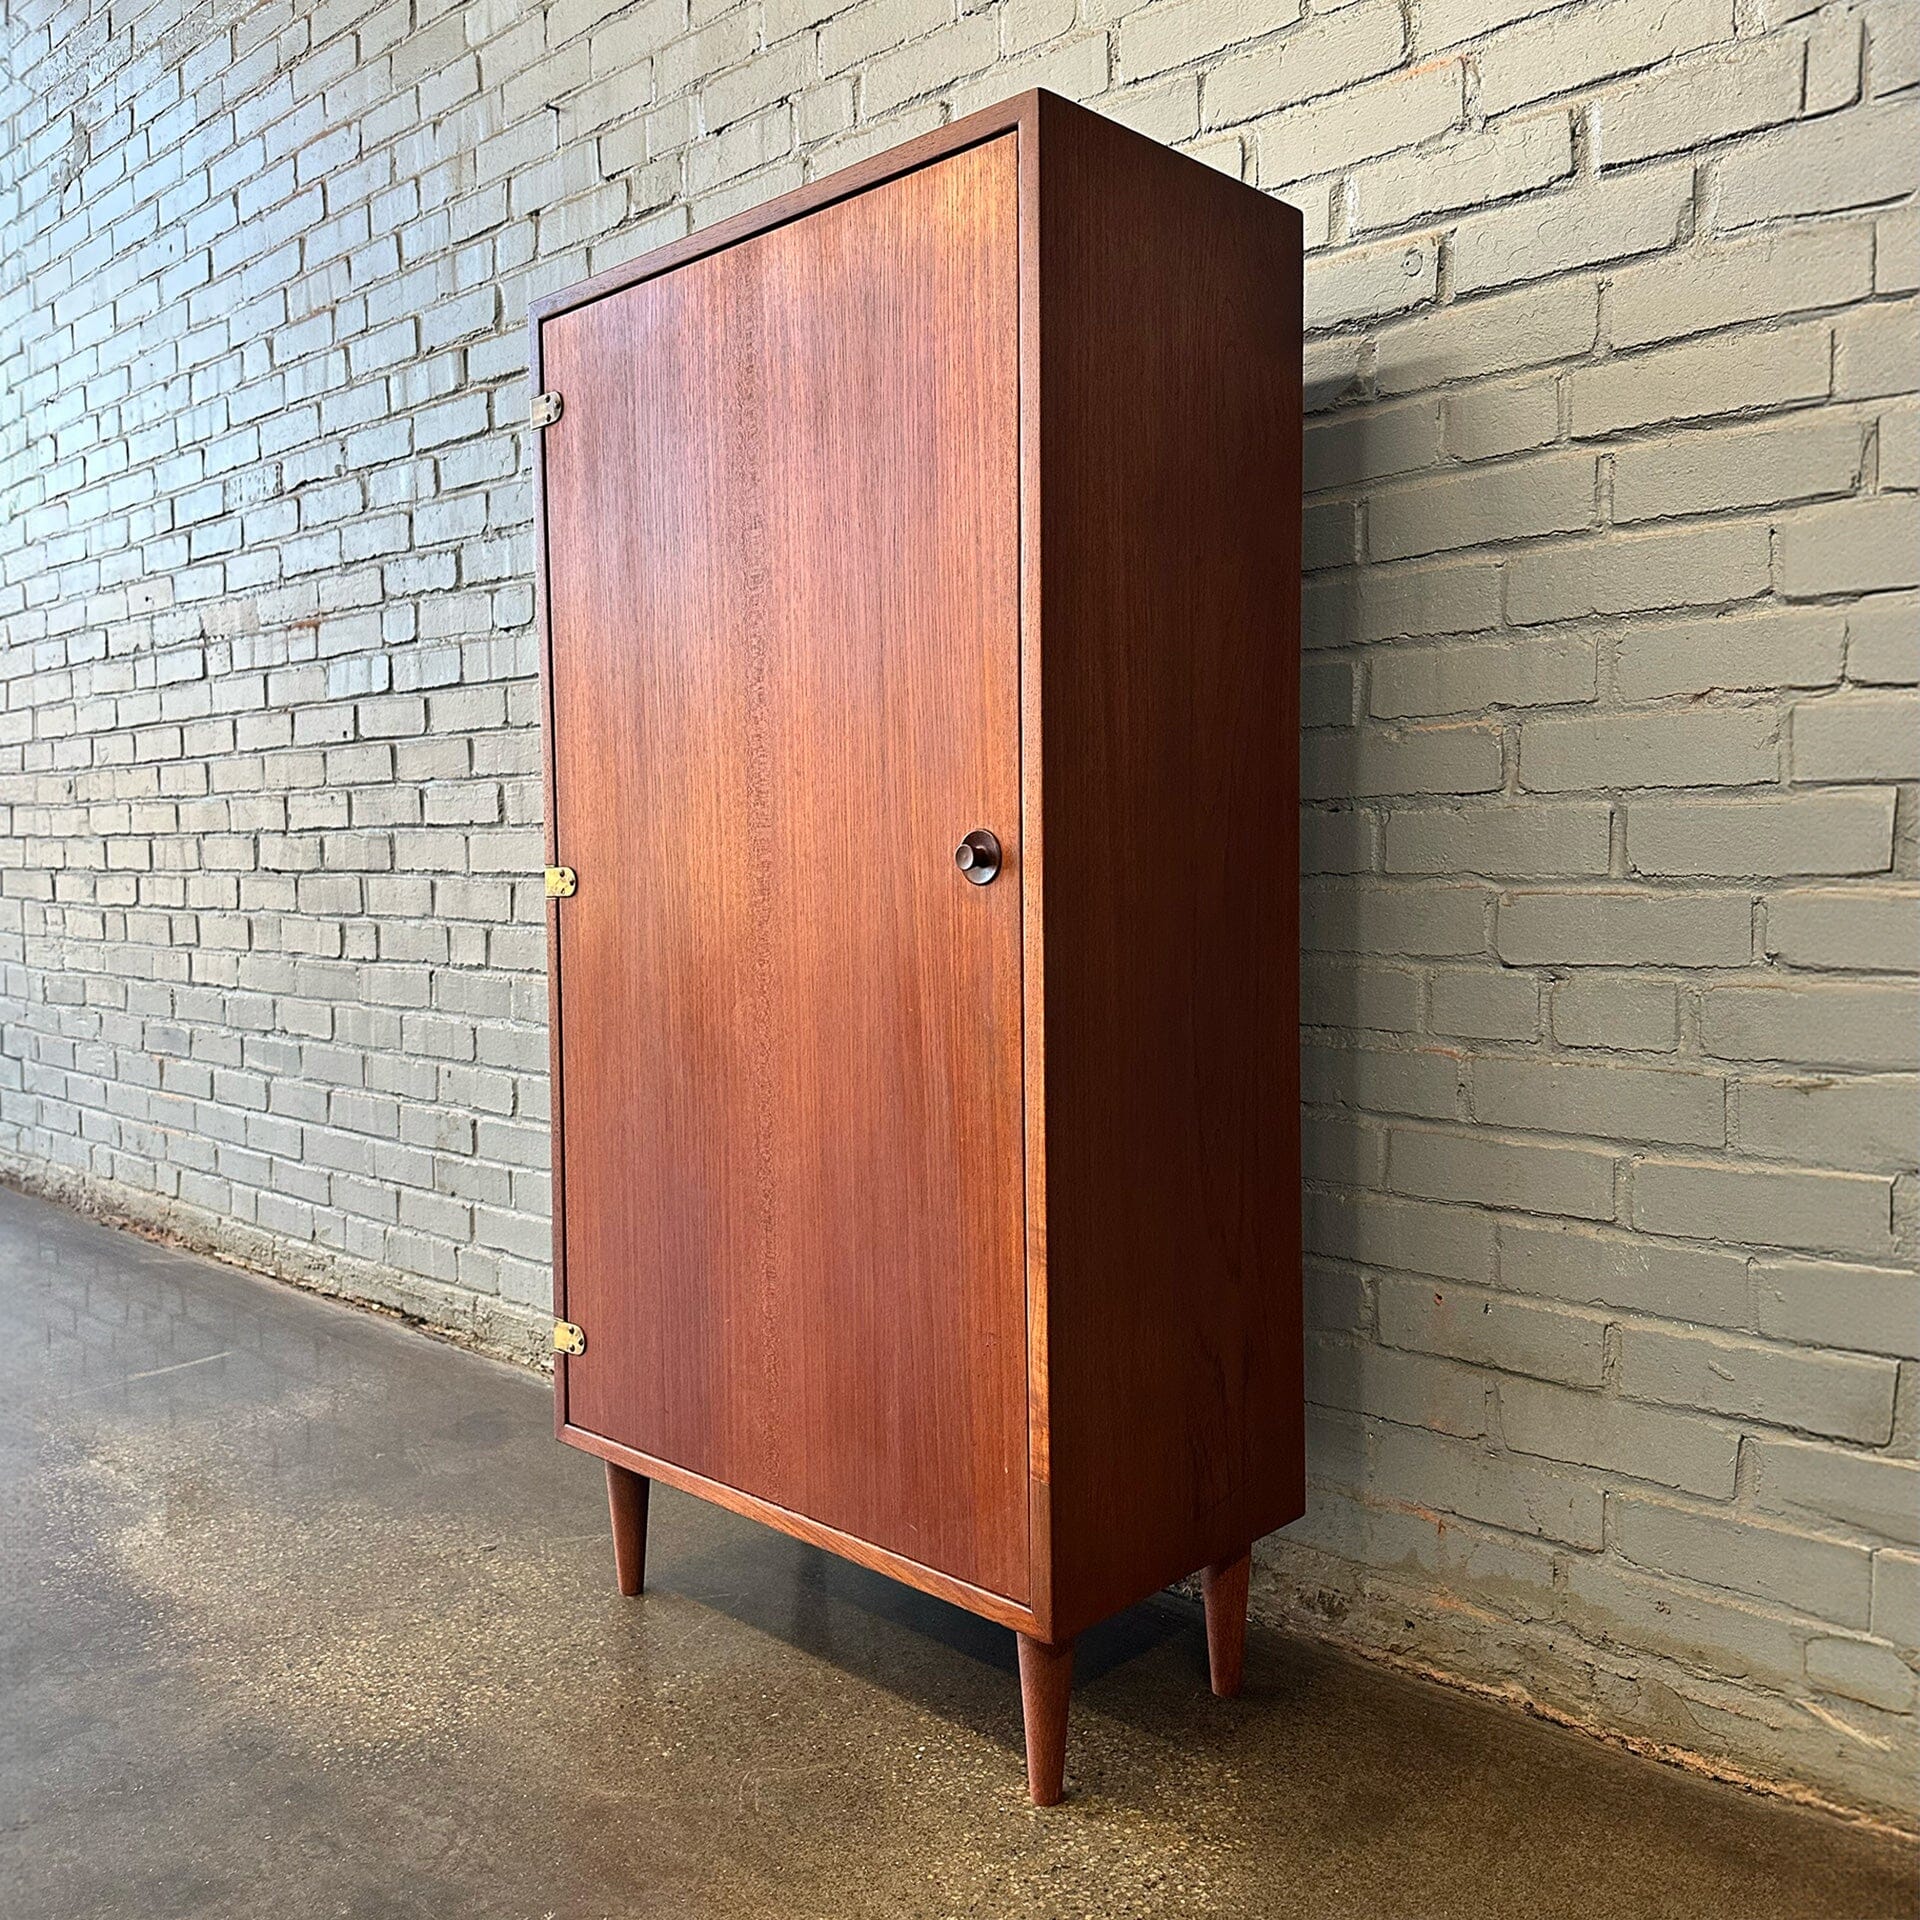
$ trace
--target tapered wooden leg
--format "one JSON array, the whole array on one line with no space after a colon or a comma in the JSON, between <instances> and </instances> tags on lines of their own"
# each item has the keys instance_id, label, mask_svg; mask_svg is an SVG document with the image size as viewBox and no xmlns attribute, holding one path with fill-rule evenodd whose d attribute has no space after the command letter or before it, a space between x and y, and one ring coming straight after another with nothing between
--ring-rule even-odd
<instances>
[{"instance_id":1,"label":"tapered wooden leg","mask_svg":"<svg viewBox=\"0 0 1920 1920\"><path fill-rule=\"evenodd\" d=\"M1237 1557L1208 1566L1203 1572L1202 1583L1212 1693L1223 1698L1235 1697L1241 1690L1248 1606L1250 1552L1243 1552Z\"/></svg>"},{"instance_id":2,"label":"tapered wooden leg","mask_svg":"<svg viewBox=\"0 0 1920 1920\"><path fill-rule=\"evenodd\" d=\"M1037 1807L1057 1804L1062 1797L1069 1700L1074 1650L1072 1641L1053 1646L1019 1633L1018 1650L1030 1798Z\"/></svg>"},{"instance_id":3,"label":"tapered wooden leg","mask_svg":"<svg viewBox=\"0 0 1920 1920\"><path fill-rule=\"evenodd\" d=\"M636 1595L643 1591L650 1482L646 1477L608 1461L606 1468L618 1590L624 1595Z\"/></svg>"}]
</instances>

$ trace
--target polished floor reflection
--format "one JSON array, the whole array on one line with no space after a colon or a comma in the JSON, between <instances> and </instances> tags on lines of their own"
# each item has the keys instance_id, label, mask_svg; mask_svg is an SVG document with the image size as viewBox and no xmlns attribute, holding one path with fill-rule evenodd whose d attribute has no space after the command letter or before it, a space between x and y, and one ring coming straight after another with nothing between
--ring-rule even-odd
<instances>
[{"instance_id":1,"label":"polished floor reflection","mask_svg":"<svg viewBox=\"0 0 1920 1920\"><path fill-rule=\"evenodd\" d=\"M472 1917L997 1915L1522 1916L1906 1916L1915 1910L1915 1855L1877 1836L1657 1767L1553 1728L1255 1629L1241 1701L1208 1696L1198 1607L1171 1596L1133 1611L1082 1642L1066 1806L1043 1814L1025 1804L1012 1636L665 1489L655 1492L646 1597L615 1595L598 1466L553 1442L545 1384L401 1328L0 1192L0 1912L43 1920L241 1916Z\"/></svg>"}]
</instances>

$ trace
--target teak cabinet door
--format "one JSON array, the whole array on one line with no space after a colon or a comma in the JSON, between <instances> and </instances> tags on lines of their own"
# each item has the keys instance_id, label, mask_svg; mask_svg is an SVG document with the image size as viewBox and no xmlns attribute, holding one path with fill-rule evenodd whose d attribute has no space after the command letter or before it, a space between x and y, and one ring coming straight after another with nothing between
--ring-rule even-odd
<instances>
[{"instance_id":1,"label":"teak cabinet door","mask_svg":"<svg viewBox=\"0 0 1920 1920\"><path fill-rule=\"evenodd\" d=\"M556 856L580 874L559 918L557 1006L565 1312L588 1336L562 1381L567 1423L773 1503L1017 1602L1029 1594L1020 957L1017 163L1012 136L974 147L545 321L543 381L565 397L544 444ZM983 887L956 870L954 846L976 827L999 835L1009 868Z\"/></svg>"}]
</instances>

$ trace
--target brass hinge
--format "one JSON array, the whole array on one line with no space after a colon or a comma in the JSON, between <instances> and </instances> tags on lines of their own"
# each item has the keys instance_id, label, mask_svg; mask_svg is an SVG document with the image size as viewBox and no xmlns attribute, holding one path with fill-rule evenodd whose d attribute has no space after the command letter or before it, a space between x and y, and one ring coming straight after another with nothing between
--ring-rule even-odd
<instances>
[{"instance_id":1,"label":"brass hinge","mask_svg":"<svg viewBox=\"0 0 1920 1920\"><path fill-rule=\"evenodd\" d=\"M584 1352L586 1342L584 1332L577 1324L564 1321L556 1321L553 1331L553 1346L557 1353L576 1356Z\"/></svg>"},{"instance_id":2,"label":"brass hinge","mask_svg":"<svg viewBox=\"0 0 1920 1920\"><path fill-rule=\"evenodd\" d=\"M561 416L563 409L563 398L559 392L549 390L533 396L530 406L530 424L535 428L544 428L556 422Z\"/></svg>"},{"instance_id":3,"label":"brass hinge","mask_svg":"<svg viewBox=\"0 0 1920 1920\"><path fill-rule=\"evenodd\" d=\"M577 891L578 879L576 871L570 867L560 866L545 868L545 893L547 897L556 898L572 897Z\"/></svg>"}]
</instances>

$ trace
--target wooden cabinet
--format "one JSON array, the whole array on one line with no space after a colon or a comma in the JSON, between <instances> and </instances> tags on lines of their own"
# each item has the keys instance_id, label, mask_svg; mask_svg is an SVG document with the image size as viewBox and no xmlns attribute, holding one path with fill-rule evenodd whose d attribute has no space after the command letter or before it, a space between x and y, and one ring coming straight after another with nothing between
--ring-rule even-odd
<instances>
[{"instance_id":1,"label":"wooden cabinet","mask_svg":"<svg viewBox=\"0 0 1920 1920\"><path fill-rule=\"evenodd\" d=\"M639 1589L648 1481L690 1489L1018 1630L1034 1798L1058 1798L1073 1636L1174 1579L1205 1567L1215 1687L1237 1685L1249 1543L1302 1512L1296 870L1300 332L1299 216L1252 190L1049 95L1011 101L534 306L536 434L549 862L557 1337L558 1432L607 1461L621 1587Z\"/></svg>"}]
</instances>

